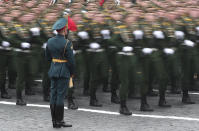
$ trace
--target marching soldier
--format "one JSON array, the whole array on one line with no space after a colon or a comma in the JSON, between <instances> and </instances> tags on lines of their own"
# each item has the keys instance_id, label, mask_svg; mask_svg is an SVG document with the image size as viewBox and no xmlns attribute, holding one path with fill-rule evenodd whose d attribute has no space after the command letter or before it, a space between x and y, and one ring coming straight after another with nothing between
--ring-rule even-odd
<instances>
[{"instance_id":1,"label":"marching soldier","mask_svg":"<svg viewBox=\"0 0 199 131\"><path fill-rule=\"evenodd\" d=\"M192 101L188 93L189 89L190 89L190 85L192 85L193 77L193 73L192 69L193 64L190 64L193 62L194 54L194 49L195 43L193 41L189 40L187 29L186 31L185 28L183 28L185 25L181 18L181 21L176 28L176 30L181 31L182 37L177 39L177 42L180 44L179 49L181 65L182 76L181 85L183 95L182 98L182 102L186 104L192 104L196 103ZM184 18L185 22L190 22L191 19L187 18ZM177 22L179 22L178 20Z\"/></svg>"},{"instance_id":2,"label":"marching soldier","mask_svg":"<svg viewBox=\"0 0 199 131\"><path fill-rule=\"evenodd\" d=\"M43 100L48 102L49 100L50 102L50 78L48 76L48 71L50 67L50 62L48 62L45 58L45 51L47 43L47 41L51 36L52 38L53 34L50 27L49 26L47 22L43 21L42 21L38 24L40 24L42 37L44 39L42 47L43 51L41 53L42 57L43 56L42 58L45 64L43 64L42 69L42 79L43 95Z\"/></svg>"},{"instance_id":3,"label":"marching soldier","mask_svg":"<svg viewBox=\"0 0 199 131\"><path fill-rule=\"evenodd\" d=\"M1 98L9 99L12 97L10 96L9 96L5 86L6 82L6 72L8 69L8 76L9 80L8 87L12 89L13 88L15 88L16 76L16 71L14 69L13 57L13 53L11 49L12 46L9 41L9 32L8 25L2 22L0 22L0 44L1 42L0 51L0 57L1 61L0 66L0 84L1 94Z\"/></svg>"},{"instance_id":4,"label":"marching soldier","mask_svg":"<svg viewBox=\"0 0 199 131\"><path fill-rule=\"evenodd\" d=\"M90 75L90 106L102 107L101 106L103 105L97 100L96 93L97 89L100 84L102 84L104 87L104 81L107 77L108 76L107 72L108 73L106 69L104 69L104 65L102 64L106 64L106 60L104 52L104 49L101 42L102 42L101 40L100 29L98 26L98 24L101 22L96 20L96 22L92 22L91 25L92 28L94 28L96 29L92 31L92 41L89 45L90 48L86 50L89 52L90 60L90 65L93 65L91 66L90 67L91 70ZM98 22L100 22L99 23L95 23ZM107 84L106 82L105 84Z\"/></svg>"},{"instance_id":5,"label":"marching soldier","mask_svg":"<svg viewBox=\"0 0 199 131\"><path fill-rule=\"evenodd\" d=\"M31 45L29 42L30 37L29 35L29 31L26 26L22 26L22 24L25 24L27 18L22 18L19 20L20 24L16 23L13 24L13 27L14 26L12 31L11 34L12 35L10 40L13 44L15 47L14 51L15 51L16 66L17 72L16 91L17 96L17 100L16 104L19 105L26 105L26 101L24 99L23 92L24 88L31 88L32 84L32 77L30 61L31 57L30 51L31 53ZM28 16L31 17L33 16Z\"/></svg>"}]
</instances>

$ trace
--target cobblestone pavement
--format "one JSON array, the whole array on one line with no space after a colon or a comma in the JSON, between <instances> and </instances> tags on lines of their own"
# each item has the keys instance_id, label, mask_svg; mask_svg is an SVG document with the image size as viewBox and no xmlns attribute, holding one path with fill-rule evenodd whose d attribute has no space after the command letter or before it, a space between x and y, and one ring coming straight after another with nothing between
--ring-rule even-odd
<instances>
[{"instance_id":1,"label":"cobblestone pavement","mask_svg":"<svg viewBox=\"0 0 199 131\"><path fill-rule=\"evenodd\" d=\"M2 104L2 101L15 102L15 95L14 90L9 90L14 97L10 100L0 99L0 131L51 131L55 130L78 131L175 131L199 131L199 95L191 95L193 99L198 104L192 105L187 105L181 104L181 95L175 95L167 94L167 101L173 105L171 109L162 109L157 106L158 101L158 97L150 97L149 102L155 111L151 113L141 112L139 110L139 100L128 100L129 109L133 111L134 116L125 116L117 114L120 105L112 104L110 101L110 93L103 93L99 91L98 95L103 104L103 108L96 108L88 106L88 102L89 98L81 95L81 91L77 91L76 96L76 100L81 110L76 111L70 110L65 110L65 121L72 124L74 127L70 128L52 129L50 113L49 108L43 107L34 107L28 106L24 107L13 105ZM42 96L39 92L34 96L30 96L26 97L28 103L31 104L48 105L48 103L42 101ZM99 110L104 111L109 111L108 113L106 112L99 113ZM86 109L92 109L96 112L91 112ZM150 115L148 116L141 116L143 115ZM176 116L176 118L171 116ZM67 103L64 104L67 106ZM195 118L197 119L190 119Z\"/></svg>"}]
</instances>

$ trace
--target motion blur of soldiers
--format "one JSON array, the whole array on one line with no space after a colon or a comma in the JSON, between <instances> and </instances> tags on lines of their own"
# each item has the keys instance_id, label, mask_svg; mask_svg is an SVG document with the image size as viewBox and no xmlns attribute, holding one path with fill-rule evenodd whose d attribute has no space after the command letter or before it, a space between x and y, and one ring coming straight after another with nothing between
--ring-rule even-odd
<instances>
[{"instance_id":1,"label":"motion blur of soldiers","mask_svg":"<svg viewBox=\"0 0 199 131\"><path fill-rule=\"evenodd\" d=\"M60 17L71 17L76 23L78 28L76 32L68 32L67 37L73 44L74 53L76 68L74 72L73 87L67 89L66 97L68 101L68 109L79 109L75 101L74 92L82 91L85 97L90 97L89 105L97 107L102 107L100 94L97 98L98 88L102 88L103 92L111 95L110 99L111 103L120 104L119 113L126 115L131 115L132 113L127 105L128 98L140 99L140 111L154 111L147 101L147 97L155 97L159 95L159 99L158 106L167 108L172 106L166 100L167 93L176 94L182 94L182 104L194 104L188 91L199 91L198 85L199 75L199 16L198 1L186 0L151 0L100 0L100 2L96 0L42 0L36 1L6 0L0 2L0 69L0 84L1 98L12 99L9 90L16 89L16 105L26 105L25 95L35 95L35 79L42 79L42 84L43 100L49 102L51 98L52 88L52 84L48 72L52 63L45 59L45 52L48 39L57 35L56 29L53 31L51 27ZM51 105L52 111L54 106L51 99ZM61 106L63 106L63 101L61 100ZM60 64L59 61L54 64Z\"/></svg>"}]
</instances>

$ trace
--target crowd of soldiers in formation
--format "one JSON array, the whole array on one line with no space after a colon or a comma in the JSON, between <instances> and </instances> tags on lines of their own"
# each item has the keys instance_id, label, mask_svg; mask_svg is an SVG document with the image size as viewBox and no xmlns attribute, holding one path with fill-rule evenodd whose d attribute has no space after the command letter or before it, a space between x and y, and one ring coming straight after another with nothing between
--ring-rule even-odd
<instances>
[{"instance_id":1,"label":"crowd of soldiers in formation","mask_svg":"<svg viewBox=\"0 0 199 131\"><path fill-rule=\"evenodd\" d=\"M0 21L0 78L1 98L11 99L6 89L6 73L8 76L8 88L16 88L16 93L17 105L26 105L23 90L26 95L34 95L34 91L33 87L35 79L42 75L42 82L44 97L44 101L49 101L50 83L48 76L48 71L50 64L45 59L44 51L46 46L46 41L56 33L51 30L53 23L60 17L70 16L76 22L78 29L76 32L70 32L67 37L73 42L74 54L76 61L76 75L74 81L76 86L79 81L83 81L83 94L90 97L90 106L102 107L96 96L97 89L101 84L104 92L111 92L111 103L120 104L120 113L126 115L132 115L126 104L128 97L135 98L139 97L141 101L140 111L154 111L147 102L147 95L152 96L158 96L153 90L155 84L159 90L159 101L158 105L161 107L172 107L166 102L165 95L167 87L170 87L170 91L177 94L182 92L182 102L186 104L194 104L188 93L189 90L199 90L193 86L198 77L199 69L199 62L198 58L199 54L199 8L198 10L199 2L196 0L164 0L160 1L156 0L146 1L137 0L136 4L132 4L131 0L124 0L119 2L119 4L115 4L113 0L107 0L100 7L98 1L73 0L69 2L64 0L60 0L55 4L49 7L49 1L45 0L35 1L17 0L4 2L0 0L0 12L1 16ZM73 96L74 88L70 88L67 93L68 101L68 107L71 109L78 109L77 105L73 100ZM119 98L116 91L119 90Z\"/></svg>"}]
</instances>

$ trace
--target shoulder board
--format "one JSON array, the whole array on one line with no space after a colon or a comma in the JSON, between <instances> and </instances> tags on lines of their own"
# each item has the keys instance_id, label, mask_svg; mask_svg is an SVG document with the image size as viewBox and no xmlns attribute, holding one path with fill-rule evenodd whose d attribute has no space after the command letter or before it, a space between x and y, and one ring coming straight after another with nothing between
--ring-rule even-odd
<instances>
[{"instance_id":1,"label":"shoulder board","mask_svg":"<svg viewBox=\"0 0 199 131\"><path fill-rule=\"evenodd\" d=\"M96 25L98 23L91 23L91 25Z\"/></svg>"},{"instance_id":2,"label":"shoulder board","mask_svg":"<svg viewBox=\"0 0 199 131\"><path fill-rule=\"evenodd\" d=\"M16 24L15 27L21 27L23 25Z\"/></svg>"},{"instance_id":3,"label":"shoulder board","mask_svg":"<svg viewBox=\"0 0 199 131\"><path fill-rule=\"evenodd\" d=\"M117 28L121 29L126 28L128 27L125 25L119 25L121 26L117 26Z\"/></svg>"},{"instance_id":4,"label":"shoulder board","mask_svg":"<svg viewBox=\"0 0 199 131\"><path fill-rule=\"evenodd\" d=\"M191 21L193 20L189 18L185 18L185 21Z\"/></svg>"},{"instance_id":5,"label":"shoulder board","mask_svg":"<svg viewBox=\"0 0 199 131\"><path fill-rule=\"evenodd\" d=\"M165 26L169 26L172 25L168 22L163 22L163 25Z\"/></svg>"},{"instance_id":6,"label":"shoulder board","mask_svg":"<svg viewBox=\"0 0 199 131\"><path fill-rule=\"evenodd\" d=\"M18 32L14 31L9 32L12 34L16 34Z\"/></svg>"}]
</instances>

